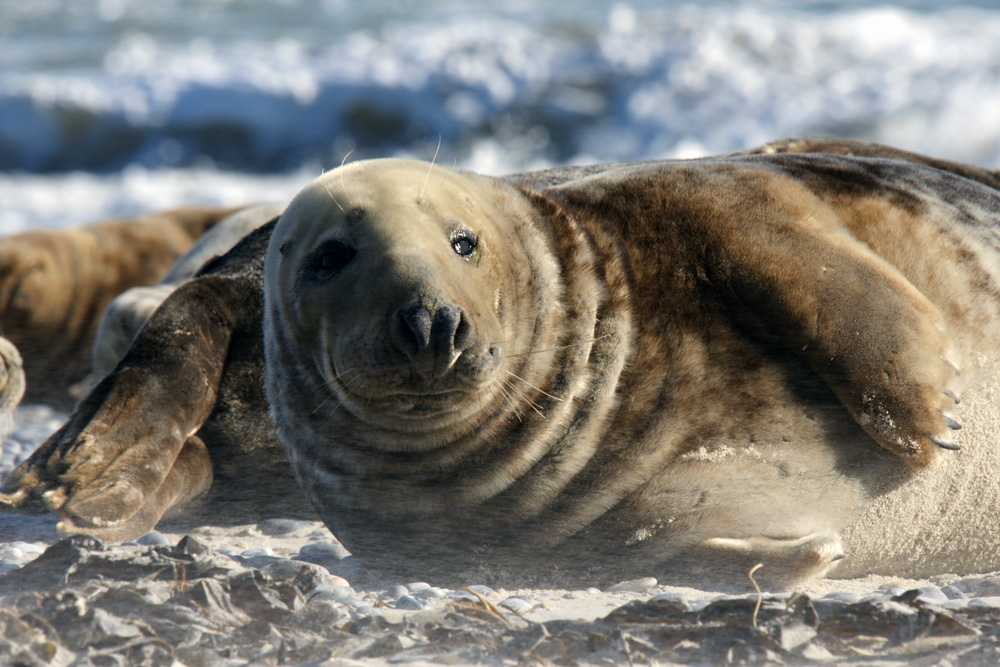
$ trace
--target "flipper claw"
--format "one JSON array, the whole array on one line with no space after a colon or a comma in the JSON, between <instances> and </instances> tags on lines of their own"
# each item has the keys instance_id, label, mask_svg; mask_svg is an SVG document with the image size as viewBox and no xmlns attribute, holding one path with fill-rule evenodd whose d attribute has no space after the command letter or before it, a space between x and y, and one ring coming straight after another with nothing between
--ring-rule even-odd
<instances>
[{"instance_id":1,"label":"flipper claw","mask_svg":"<svg viewBox=\"0 0 1000 667\"><path fill-rule=\"evenodd\" d=\"M943 439L936 436L930 436L930 440L939 447L943 449L954 451L961 450L961 446L949 441Z\"/></svg>"}]
</instances>

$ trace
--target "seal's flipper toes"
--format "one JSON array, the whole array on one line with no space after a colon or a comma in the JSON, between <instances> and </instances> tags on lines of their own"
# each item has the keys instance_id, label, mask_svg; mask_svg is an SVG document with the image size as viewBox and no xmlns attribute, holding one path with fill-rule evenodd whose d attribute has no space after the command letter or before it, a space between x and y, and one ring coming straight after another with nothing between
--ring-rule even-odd
<instances>
[{"instance_id":1,"label":"seal's flipper toes","mask_svg":"<svg viewBox=\"0 0 1000 667\"><path fill-rule=\"evenodd\" d=\"M91 534L103 540L117 542L138 538L152 530L167 511L204 495L211 486L213 473L206 446L199 438L193 436L187 440L162 483L148 494L131 484L112 484L78 501L75 497L58 512L61 518L58 528L64 534Z\"/></svg>"},{"instance_id":2,"label":"seal's flipper toes","mask_svg":"<svg viewBox=\"0 0 1000 667\"><path fill-rule=\"evenodd\" d=\"M744 575L753 562L763 564L757 579L766 587L785 588L797 582L824 576L845 556L839 535L831 531L823 531L796 538L778 538L759 536L740 538L712 538L704 541L698 546L709 551L704 555L711 560L728 560L734 569Z\"/></svg>"},{"instance_id":3,"label":"seal's flipper toes","mask_svg":"<svg viewBox=\"0 0 1000 667\"><path fill-rule=\"evenodd\" d=\"M37 462L30 459L17 466L0 489L0 511L7 512L16 512L26 514L43 514L49 511L44 499L44 494L52 488L49 476L37 468Z\"/></svg>"}]
</instances>

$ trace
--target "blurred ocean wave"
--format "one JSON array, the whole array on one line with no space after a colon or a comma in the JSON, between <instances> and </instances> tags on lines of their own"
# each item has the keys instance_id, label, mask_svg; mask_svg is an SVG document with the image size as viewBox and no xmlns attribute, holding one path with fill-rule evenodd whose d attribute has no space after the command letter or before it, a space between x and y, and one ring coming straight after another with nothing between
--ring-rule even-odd
<instances>
[{"instance_id":1,"label":"blurred ocean wave","mask_svg":"<svg viewBox=\"0 0 1000 667\"><path fill-rule=\"evenodd\" d=\"M431 158L440 142L439 161L492 173L568 163L684 157L724 152L791 135L836 135L878 141L957 160L1000 167L1000 12L994 3L753 2L525 2L379 0L363 3L340 0L160 0L154 4L129 0L0 0L0 191L11 195L0 203L0 231L10 231L27 219L46 219L39 208L17 194L27 179L44 189L47 178L82 170L122 184L121 173L172 174L165 183L197 171L202 184L212 181L211 173L274 174L317 173L345 159L397 155ZM131 211L127 201L105 207L109 213Z\"/></svg>"}]
</instances>

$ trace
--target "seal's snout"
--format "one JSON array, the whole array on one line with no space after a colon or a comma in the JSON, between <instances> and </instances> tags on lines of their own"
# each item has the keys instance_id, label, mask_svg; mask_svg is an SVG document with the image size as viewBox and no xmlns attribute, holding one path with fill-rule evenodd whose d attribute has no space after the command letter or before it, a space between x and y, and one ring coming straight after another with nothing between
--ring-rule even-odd
<instances>
[{"instance_id":1,"label":"seal's snout","mask_svg":"<svg viewBox=\"0 0 1000 667\"><path fill-rule=\"evenodd\" d=\"M419 375L437 377L443 375L454 363L468 345L472 337L472 327L462 309L454 304L445 304L432 309L420 303L398 309L393 315L390 330L393 344L409 358L414 369Z\"/></svg>"}]
</instances>

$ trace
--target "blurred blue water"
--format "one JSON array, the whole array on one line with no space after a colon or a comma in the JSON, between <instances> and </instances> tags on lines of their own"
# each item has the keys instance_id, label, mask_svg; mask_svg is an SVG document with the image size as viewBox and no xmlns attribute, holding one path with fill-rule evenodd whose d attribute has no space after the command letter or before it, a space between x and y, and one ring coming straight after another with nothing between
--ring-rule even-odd
<instances>
[{"instance_id":1,"label":"blurred blue water","mask_svg":"<svg viewBox=\"0 0 1000 667\"><path fill-rule=\"evenodd\" d=\"M791 2L711 2L516 0L510 2L442 0L156 0L0 0L0 232L47 219L49 186L85 171L120 189L128 173L238 173L254 178L334 167L343 159L406 154L429 159L441 141L440 160L492 173L564 163L688 156L729 151L788 135L838 135L885 142L944 157L1000 167L1000 10L996 2L960 3ZM132 206L86 200L80 206L95 213L128 211Z\"/></svg>"}]
</instances>

